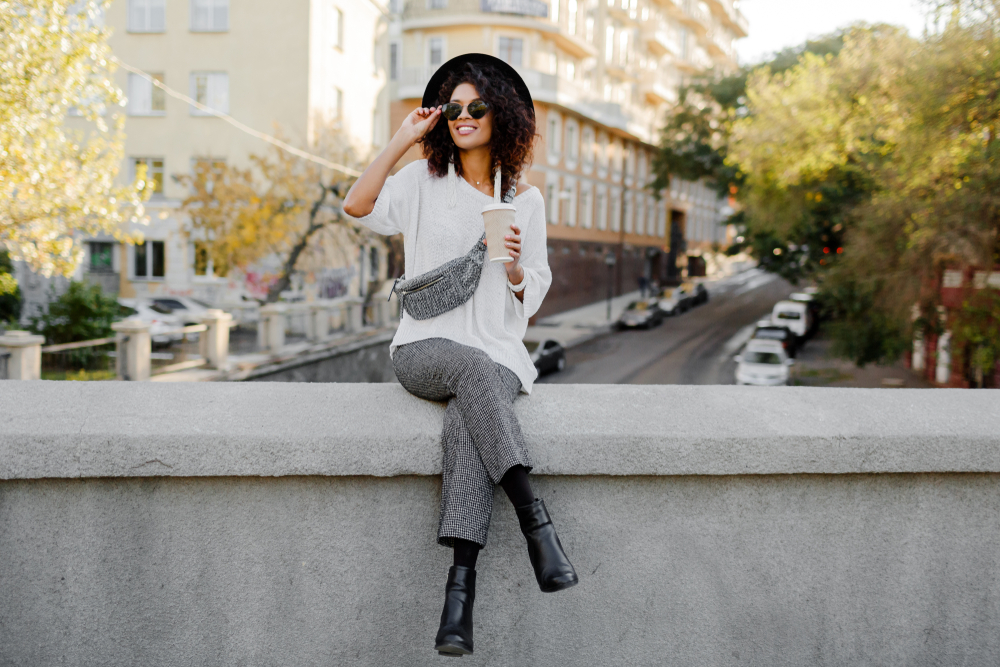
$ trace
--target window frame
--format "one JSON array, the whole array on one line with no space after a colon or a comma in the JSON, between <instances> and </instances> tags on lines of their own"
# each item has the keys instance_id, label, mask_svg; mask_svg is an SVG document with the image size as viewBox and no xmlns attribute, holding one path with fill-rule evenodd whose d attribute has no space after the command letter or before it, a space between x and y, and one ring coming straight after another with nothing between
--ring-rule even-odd
<instances>
[{"instance_id":1,"label":"window frame","mask_svg":"<svg viewBox=\"0 0 1000 667\"><path fill-rule=\"evenodd\" d=\"M227 71L207 70L196 70L189 73L189 94L191 98L220 113L228 115L230 107L229 101L230 95L229 75ZM221 81L225 81L225 91L224 96L225 102L223 109L212 105L213 98L220 93L214 88ZM198 101L197 80L201 76L206 76L206 101ZM193 105L189 105L189 115L200 117L214 117L214 114L203 111Z\"/></svg>"},{"instance_id":2,"label":"window frame","mask_svg":"<svg viewBox=\"0 0 1000 667\"><path fill-rule=\"evenodd\" d=\"M129 156L129 160L131 179L134 183L138 171L137 166L140 161L146 163L147 172L146 175L146 183L148 184L150 180L150 175L159 174L159 179L153 179L153 183L158 183L159 189L154 189L151 194L150 199L161 199L165 198L165 158L161 157L139 156ZM158 171L153 163L158 160L161 163Z\"/></svg>"},{"instance_id":3,"label":"window frame","mask_svg":"<svg viewBox=\"0 0 1000 667\"><path fill-rule=\"evenodd\" d=\"M130 280L134 281L155 282L164 281L166 277L167 260L166 255L166 241L154 239L144 239L142 243L133 244L130 256ZM160 271L161 275L155 275L157 259L156 254L159 254ZM143 273L138 272L140 261L140 248L142 257Z\"/></svg>"},{"instance_id":4,"label":"window frame","mask_svg":"<svg viewBox=\"0 0 1000 667\"><path fill-rule=\"evenodd\" d=\"M136 34L161 34L166 32L166 0L128 0L126 23L127 27L126 32ZM142 27L136 27L135 13L137 4L143 5L145 13L145 25ZM158 29L152 25L152 19L153 5L158 5L161 15L162 24Z\"/></svg>"},{"instance_id":5,"label":"window frame","mask_svg":"<svg viewBox=\"0 0 1000 667\"><path fill-rule=\"evenodd\" d=\"M189 28L190 32L199 33L225 33L230 31L230 5L229 0L190 0L189 5ZM199 10L199 5L207 5L206 11L209 18L209 27L197 27L196 22L197 13ZM225 23L224 27L220 27L215 24L216 12L221 6L225 11Z\"/></svg>"},{"instance_id":6,"label":"window frame","mask_svg":"<svg viewBox=\"0 0 1000 667\"><path fill-rule=\"evenodd\" d=\"M523 67L524 61L524 41L523 37L506 35L498 35L496 49L497 57L513 67ZM505 57L503 45L505 39L510 47L516 41L519 45L517 50L518 62L513 62ZM511 55L515 52L508 47Z\"/></svg>"},{"instance_id":7,"label":"window frame","mask_svg":"<svg viewBox=\"0 0 1000 667\"><path fill-rule=\"evenodd\" d=\"M429 68L435 69L447 61L447 38L443 35L435 35L427 38L426 42L425 57L425 65ZM432 43L436 41L441 43L440 52L441 61L435 64L432 59Z\"/></svg>"},{"instance_id":8,"label":"window frame","mask_svg":"<svg viewBox=\"0 0 1000 667\"><path fill-rule=\"evenodd\" d=\"M156 86L144 76L128 72L127 86L128 100L126 112L129 117L164 117L166 113L166 96L164 91ZM136 108L132 101L138 96L133 95L134 86L140 82L149 88L149 110L141 110ZM161 72L149 72L150 76L161 83L165 83L165 74ZM162 109L152 108L158 100L162 105Z\"/></svg>"}]
</instances>

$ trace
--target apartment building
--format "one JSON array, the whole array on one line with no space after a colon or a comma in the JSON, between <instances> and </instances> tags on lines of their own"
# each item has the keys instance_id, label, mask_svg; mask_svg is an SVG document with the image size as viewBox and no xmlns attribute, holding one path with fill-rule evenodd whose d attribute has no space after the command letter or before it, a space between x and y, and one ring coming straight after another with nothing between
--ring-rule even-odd
<instances>
[{"instance_id":1,"label":"apartment building","mask_svg":"<svg viewBox=\"0 0 1000 667\"><path fill-rule=\"evenodd\" d=\"M294 146L308 147L322 123L339 125L363 158L386 142L389 102L386 86L386 9L376 0L240 0L114 0L103 19L114 29L110 44L116 57L209 107L225 113L257 131L279 135ZM80 274L125 297L153 295L184 295L219 303L247 294L259 296L266 292L269 274L278 271L278 263L265 262L243 276L214 276L212 267L196 258L196 242L185 233L178 206L188 193L175 177L189 172L198 159L249 167L249 155L268 153L269 144L155 87L144 77L119 69L117 82L127 95L126 150L128 157L121 176L132 179L139 165L145 166L153 193L147 207L149 225L141 227L146 239L140 246L120 245L111 238L90 238ZM385 247L378 242L325 258L304 279L324 295L364 292L370 279L385 278Z\"/></svg>"},{"instance_id":2,"label":"apartment building","mask_svg":"<svg viewBox=\"0 0 1000 667\"><path fill-rule=\"evenodd\" d=\"M450 58L468 52L488 52L517 68L533 95L540 138L527 181L541 190L547 205L549 252L555 280L541 315L589 303L607 293L609 279L618 293L635 289L639 275L662 282L677 278L688 251L724 241L724 202L702 185L675 181L669 191L650 192L651 161L665 111L677 101L678 89L687 78L713 68L726 72L737 68L734 40L747 35L748 24L732 0L550 0L394 0L390 3L389 62L392 131L419 102L427 81L438 66ZM608 255L615 256L614 270L607 270ZM406 158L418 159L415 149Z\"/></svg>"}]
</instances>

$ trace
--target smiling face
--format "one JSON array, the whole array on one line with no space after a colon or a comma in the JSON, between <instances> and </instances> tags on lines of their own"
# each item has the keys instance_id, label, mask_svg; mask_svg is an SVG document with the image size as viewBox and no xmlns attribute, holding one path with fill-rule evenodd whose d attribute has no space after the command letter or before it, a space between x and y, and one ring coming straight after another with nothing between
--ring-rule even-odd
<instances>
[{"instance_id":1,"label":"smiling face","mask_svg":"<svg viewBox=\"0 0 1000 667\"><path fill-rule=\"evenodd\" d=\"M462 83L455 88L449 101L463 105L462 113L456 120L448 122L449 131L456 146L463 150L468 150L489 145L492 134L492 122L493 114L492 110L488 112L481 119L473 119L469 114L467 108L468 104L481 98L475 87L468 83Z\"/></svg>"}]
</instances>

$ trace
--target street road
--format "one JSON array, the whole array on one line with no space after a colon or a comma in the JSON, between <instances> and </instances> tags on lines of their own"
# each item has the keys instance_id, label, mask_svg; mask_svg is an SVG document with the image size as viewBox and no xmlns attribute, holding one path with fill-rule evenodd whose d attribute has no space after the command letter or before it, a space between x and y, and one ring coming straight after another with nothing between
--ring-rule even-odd
<instances>
[{"instance_id":1,"label":"street road","mask_svg":"<svg viewBox=\"0 0 1000 667\"><path fill-rule=\"evenodd\" d=\"M567 350L567 367L563 372L551 374L538 379L542 383L661 384L734 384L735 363L732 358L750 336L755 322L771 312L773 305L796 290L789 283L771 274L755 269L724 280L706 284L710 294L709 302L680 315L666 318L661 326L650 330L629 330L610 333Z\"/></svg>"}]
</instances>

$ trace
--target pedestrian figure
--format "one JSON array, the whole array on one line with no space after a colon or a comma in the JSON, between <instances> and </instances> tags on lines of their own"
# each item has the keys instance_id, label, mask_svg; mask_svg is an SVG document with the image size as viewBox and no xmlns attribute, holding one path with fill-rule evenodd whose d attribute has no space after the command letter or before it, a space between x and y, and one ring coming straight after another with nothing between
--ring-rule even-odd
<instances>
[{"instance_id":1,"label":"pedestrian figure","mask_svg":"<svg viewBox=\"0 0 1000 667\"><path fill-rule=\"evenodd\" d=\"M438 542L453 549L453 564L447 576L445 603L434 647L443 655L459 656L473 653L473 609L477 557L487 540L495 485L500 485L515 508L538 585L546 593L576 585L578 577L562 548L543 501L535 497L530 481L531 460L512 405L519 393L529 394L537 372L522 341L529 318L537 312L552 282L547 259L545 205L538 189L517 180L530 160L535 133L534 108L528 89L514 69L499 59L481 54L466 54L444 64L429 81L420 107L408 116L387 147L356 182L345 200L344 211L378 234L404 234L404 281L393 288L400 296L403 316L389 350L401 385L419 398L447 402L442 435L443 473ZM484 220L497 211L514 221L493 242L485 241ZM404 153L419 143L426 159L408 164L392 177L387 175ZM484 260L484 252L490 243L501 261ZM504 242L507 252L497 252L497 242Z\"/></svg>"},{"instance_id":2,"label":"pedestrian figure","mask_svg":"<svg viewBox=\"0 0 1000 667\"><path fill-rule=\"evenodd\" d=\"M645 298L647 294L647 290L649 285L649 281L647 277L642 273L638 278L638 282L641 298Z\"/></svg>"}]
</instances>

